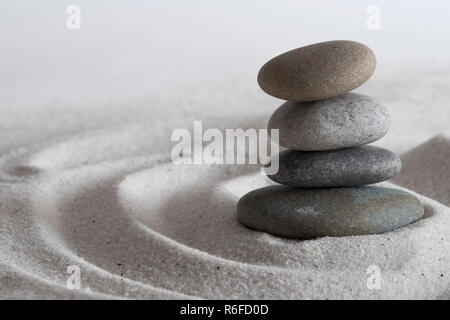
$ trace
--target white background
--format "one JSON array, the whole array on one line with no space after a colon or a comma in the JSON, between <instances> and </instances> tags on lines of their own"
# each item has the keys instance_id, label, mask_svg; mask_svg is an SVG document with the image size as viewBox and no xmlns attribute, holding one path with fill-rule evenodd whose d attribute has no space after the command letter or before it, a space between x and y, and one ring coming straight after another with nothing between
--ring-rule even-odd
<instances>
[{"instance_id":1,"label":"white background","mask_svg":"<svg viewBox=\"0 0 450 320\"><path fill-rule=\"evenodd\" d=\"M0 127L4 138L0 144L4 148L29 140L43 139L54 134L121 122L189 115L200 119L208 114L223 115L257 112L271 112L282 102L263 93L257 86L256 74L263 63L279 53L308 44L335 39L347 39L363 42L374 50L379 64L374 76L356 91L374 96L391 108L393 121L392 131L398 139L405 141L413 134L416 143L446 131L449 117L450 51L450 3L445 1L180 1L2 1L0 25ZM81 7L81 30L68 30L66 9L71 3ZM368 15L365 11L369 5L378 5L381 11L381 30L369 30L366 26ZM401 152L409 147L393 140L390 145Z\"/></svg>"}]
</instances>

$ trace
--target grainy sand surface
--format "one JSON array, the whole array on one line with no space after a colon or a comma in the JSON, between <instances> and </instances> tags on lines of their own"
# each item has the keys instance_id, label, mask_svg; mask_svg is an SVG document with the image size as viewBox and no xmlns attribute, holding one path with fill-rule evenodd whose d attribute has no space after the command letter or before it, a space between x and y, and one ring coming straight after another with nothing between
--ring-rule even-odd
<instances>
[{"instance_id":1,"label":"grainy sand surface","mask_svg":"<svg viewBox=\"0 0 450 320\"><path fill-rule=\"evenodd\" d=\"M227 8L208 9L204 7L175 11L165 5L149 8L142 3L135 8L110 9L120 5L115 2L107 10L84 1L80 4L85 14L82 29L71 33L59 25L65 18L65 5L56 5L49 8L11 2L4 7L7 34L2 34L0 121L0 298L201 298L327 298L389 298L450 298L450 242L449 175L450 67L448 46L434 44L445 31L440 24L427 24L423 19L418 27L410 26L405 16L393 23L392 7L383 7L385 27L375 35L356 27L364 20L365 8L354 3L350 10L338 10L334 13L349 23L344 25L326 15L328 8L286 8L284 13L264 4L255 16L253 7L232 2ZM361 41L372 47L377 55L378 65L374 77L355 92L373 96L389 108L393 120L387 136L374 144L391 149L402 156L403 169L399 176L383 185L411 190L425 204L425 219L395 231L378 235L333 238L329 237L306 241L289 240L250 230L237 223L234 210L239 197L251 190L272 183L252 166L176 166L170 162L171 132L177 127L192 130L193 120L204 120L204 127L227 128L264 127L270 115L282 101L266 96L256 85L256 75L259 67L274 54L309 43L341 38ZM380 290L367 289L367 267L375 264L381 269L382 283ZM77 265L81 273L81 290L66 288L67 267ZM300 21L317 33L304 34ZM427 37L418 37L424 25L429 27Z\"/></svg>"}]
</instances>

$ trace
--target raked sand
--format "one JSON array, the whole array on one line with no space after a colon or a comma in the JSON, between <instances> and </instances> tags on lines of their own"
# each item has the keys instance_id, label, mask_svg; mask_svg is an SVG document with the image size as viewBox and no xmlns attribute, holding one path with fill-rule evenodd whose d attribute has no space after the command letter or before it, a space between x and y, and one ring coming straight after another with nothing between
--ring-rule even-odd
<instances>
[{"instance_id":1,"label":"raked sand","mask_svg":"<svg viewBox=\"0 0 450 320\"><path fill-rule=\"evenodd\" d=\"M327 237L306 241L289 240L250 230L236 222L235 213L237 200L246 192L272 183L253 166L236 166L173 165L168 155L172 145L168 138L173 128L193 125L187 120L174 120L163 123L136 123L80 132L13 149L1 156L0 241L0 298L243 298L247 299L350 298L449 298L450 279L450 209L432 198L445 199L436 187L423 189L427 196L416 194L426 207L424 219L395 231L377 235L345 237ZM437 147L434 139L403 155L405 176L397 178L411 190L421 190L430 184L448 189L448 166L435 164L448 162L448 140L441 137ZM207 125L222 128L234 126L246 127L263 126L265 116L206 120ZM71 290L66 287L67 266L78 265L81 275L81 290ZM381 269L381 290L370 290L367 286L367 270L373 264ZM420 180L412 178L424 167ZM398 187L389 183L383 183L390 187ZM437 150L430 154L429 147Z\"/></svg>"},{"instance_id":2,"label":"raked sand","mask_svg":"<svg viewBox=\"0 0 450 320\"><path fill-rule=\"evenodd\" d=\"M406 14L402 4L381 4L382 29L369 31L366 26L366 5L354 0L337 5L333 2L259 1L243 5L241 1L216 2L214 6L195 1L141 2L136 6L88 1L80 3L82 14L82 30L68 31L65 24L67 4L57 1L48 4L14 1L2 7L0 81L0 298L151 298L160 299L183 298L355 298L450 298L450 161L450 90L450 47L443 39L448 38L447 3L412 4ZM425 219L386 234L336 238L328 237L305 241L289 240L250 230L235 221L236 203L242 194L271 182L252 166L176 166L170 162L171 134L174 128L192 129L194 120L204 120L204 127L227 128L265 127L271 114L282 102L259 90L256 80L258 70L269 58L296 47L333 39L352 39L369 45L377 56L377 68L372 78L355 91L375 98L391 110L391 126L386 136L374 144L399 153L403 162L402 172L385 186L410 189L426 205ZM367 269L375 264L381 271L381 289L369 290ZM80 269L81 289L67 289L68 267Z\"/></svg>"}]
</instances>

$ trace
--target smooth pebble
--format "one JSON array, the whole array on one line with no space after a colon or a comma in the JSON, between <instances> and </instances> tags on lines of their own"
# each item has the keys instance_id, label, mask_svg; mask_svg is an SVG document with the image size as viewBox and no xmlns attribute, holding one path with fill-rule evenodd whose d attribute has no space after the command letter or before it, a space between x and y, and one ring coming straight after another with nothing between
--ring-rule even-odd
<instances>
[{"instance_id":1,"label":"smooth pebble","mask_svg":"<svg viewBox=\"0 0 450 320\"><path fill-rule=\"evenodd\" d=\"M308 151L314 151L338 149L366 144L376 141L385 135L390 125L390 117L388 109L371 97L354 93L349 93L335 98L309 103L286 102L275 111L268 122L268 129L279 129L279 144L287 148Z\"/></svg>"},{"instance_id":2,"label":"smooth pebble","mask_svg":"<svg viewBox=\"0 0 450 320\"><path fill-rule=\"evenodd\" d=\"M341 40L313 44L289 51L272 59L262 66L259 72L257 80L263 91L275 97L285 100L302 102L326 99L346 93L360 86L370 78L376 68L376 57L370 48L358 42Z\"/></svg>"},{"instance_id":3,"label":"smooth pebble","mask_svg":"<svg viewBox=\"0 0 450 320\"><path fill-rule=\"evenodd\" d=\"M396 189L369 186L356 188L336 188L316 189L296 188L285 186L272 186L262 188L249 192L240 199L237 206L237 218L243 224L253 229L284 237L304 239L326 236L338 236L361 235L387 232L409 224L421 218L424 213L424 206L416 197L409 193Z\"/></svg>"},{"instance_id":4,"label":"smooth pebble","mask_svg":"<svg viewBox=\"0 0 450 320\"><path fill-rule=\"evenodd\" d=\"M356 147L336 150L324 151L308 151L286 150L281 152L273 157L279 157L279 168L277 173L272 175L268 175L269 178L278 183L291 186L315 188L316 187L331 187L360 186L380 182L393 177L398 174L401 168L401 161L399 157L389 150L374 146L360 146Z\"/></svg>"}]
</instances>

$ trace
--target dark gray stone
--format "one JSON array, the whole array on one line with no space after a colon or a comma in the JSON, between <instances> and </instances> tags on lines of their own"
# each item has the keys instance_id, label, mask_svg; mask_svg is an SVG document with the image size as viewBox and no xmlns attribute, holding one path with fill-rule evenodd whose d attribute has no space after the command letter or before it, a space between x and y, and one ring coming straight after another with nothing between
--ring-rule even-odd
<instances>
[{"instance_id":1,"label":"dark gray stone","mask_svg":"<svg viewBox=\"0 0 450 320\"><path fill-rule=\"evenodd\" d=\"M267 62L260 70L258 76L258 82L263 91L271 95L284 100L303 102L321 100L341 95L358 87L368 80L374 72L376 65L376 58L371 49L360 43L352 41L328 41L307 46L292 50L276 57Z\"/></svg>"},{"instance_id":2,"label":"dark gray stone","mask_svg":"<svg viewBox=\"0 0 450 320\"><path fill-rule=\"evenodd\" d=\"M366 144L376 141L385 135L389 128L390 122L389 110L373 98L360 94L350 93L331 99L308 103L286 102L275 111L268 122L268 129L279 129L279 144L287 148L308 151L316 151L338 149Z\"/></svg>"},{"instance_id":3,"label":"dark gray stone","mask_svg":"<svg viewBox=\"0 0 450 320\"><path fill-rule=\"evenodd\" d=\"M296 188L284 186L271 186L262 188L249 192L240 199L237 206L237 218L239 222L253 229L270 233L279 236L305 239L326 236L342 236L370 234L387 232L409 224L421 218L424 212L424 208L421 202L411 194L397 189L368 186L357 188L334 188L314 189Z\"/></svg>"},{"instance_id":4,"label":"dark gray stone","mask_svg":"<svg viewBox=\"0 0 450 320\"><path fill-rule=\"evenodd\" d=\"M374 146L362 146L337 150L323 151L310 151L310 152L291 150L286 150L274 156L279 156L279 169L277 173L273 175L268 175L270 179L281 184L299 187L331 187L360 186L380 182L388 179L396 175L401 170L401 161L399 157L389 150Z\"/></svg>"}]
</instances>

